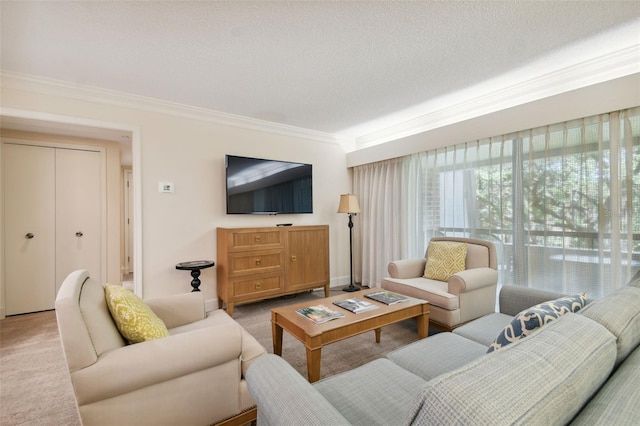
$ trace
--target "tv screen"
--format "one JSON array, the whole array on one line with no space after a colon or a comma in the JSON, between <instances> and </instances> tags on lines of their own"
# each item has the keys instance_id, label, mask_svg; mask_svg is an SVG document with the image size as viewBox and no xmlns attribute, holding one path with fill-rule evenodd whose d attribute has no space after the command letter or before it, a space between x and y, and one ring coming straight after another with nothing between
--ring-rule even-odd
<instances>
[{"instance_id":1,"label":"tv screen","mask_svg":"<svg viewBox=\"0 0 640 426\"><path fill-rule=\"evenodd\" d=\"M309 164L227 155L226 160L226 194L227 214L286 214L313 213L312 178L312 165Z\"/></svg>"}]
</instances>

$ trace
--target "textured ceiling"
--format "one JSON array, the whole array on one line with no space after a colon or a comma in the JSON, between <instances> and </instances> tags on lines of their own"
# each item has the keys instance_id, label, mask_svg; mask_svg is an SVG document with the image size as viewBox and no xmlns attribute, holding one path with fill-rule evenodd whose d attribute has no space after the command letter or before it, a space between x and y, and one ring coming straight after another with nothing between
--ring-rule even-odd
<instances>
[{"instance_id":1,"label":"textured ceiling","mask_svg":"<svg viewBox=\"0 0 640 426\"><path fill-rule=\"evenodd\" d=\"M322 132L357 137L393 123L427 113L417 107L515 71L531 74L549 72L545 67L564 67L618 47L604 36L624 28L636 44L640 41L640 1L545 1L469 2L447 1L400 2L312 1L142 1L138 2L82 1L68 2L2 1L1 6L1 66L4 70L170 101ZM544 62L550 54L557 60Z\"/></svg>"}]
</instances>

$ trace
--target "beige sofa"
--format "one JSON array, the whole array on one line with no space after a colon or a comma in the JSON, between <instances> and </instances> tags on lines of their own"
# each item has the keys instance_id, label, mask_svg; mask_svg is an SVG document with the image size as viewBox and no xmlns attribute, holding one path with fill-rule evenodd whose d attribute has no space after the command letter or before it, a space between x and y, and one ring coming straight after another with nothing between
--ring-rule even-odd
<instances>
[{"instance_id":1,"label":"beige sofa","mask_svg":"<svg viewBox=\"0 0 640 426\"><path fill-rule=\"evenodd\" d=\"M430 305L430 320L431 324L441 329L450 330L462 324L495 311L497 283L498 279L496 250L494 244L488 241L468 238L446 237L434 237L429 242L454 242L467 244L467 251L464 270L452 275L448 281L441 281L424 278L428 249L424 258L404 259L391 262L388 266L389 277L382 280L381 287L390 291L429 301Z\"/></svg>"},{"instance_id":2,"label":"beige sofa","mask_svg":"<svg viewBox=\"0 0 640 426\"><path fill-rule=\"evenodd\" d=\"M253 360L265 353L265 349L238 324L222 310L205 313L203 294L198 292L177 295L145 301L155 314L163 320L169 330L170 336L135 344L127 344L117 329L108 309L103 285L90 277L87 271L81 270L70 274L63 283L58 293L55 306L59 330L81 419L84 425L205 425L214 423L243 424L256 418L255 404L249 393L244 377L248 367Z\"/></svg>"}]
</instances>

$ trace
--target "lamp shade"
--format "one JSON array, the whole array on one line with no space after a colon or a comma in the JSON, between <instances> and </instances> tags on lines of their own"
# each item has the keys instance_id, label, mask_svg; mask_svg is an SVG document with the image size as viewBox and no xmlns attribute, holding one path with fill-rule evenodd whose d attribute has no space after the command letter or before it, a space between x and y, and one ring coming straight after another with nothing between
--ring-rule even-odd
<instances>
[{"instance_id":1,"label":"lamp shade","mask_svg":"<svg viewBox=\"0 0 640 426\"><path fill-rule=\"evenodd\" d=\"M356 195L352 194L342 194L340 197L340 201L339 206L337 212L340 213L359 213L360 211L359 203Z\"/></svg>"}]
</instances>

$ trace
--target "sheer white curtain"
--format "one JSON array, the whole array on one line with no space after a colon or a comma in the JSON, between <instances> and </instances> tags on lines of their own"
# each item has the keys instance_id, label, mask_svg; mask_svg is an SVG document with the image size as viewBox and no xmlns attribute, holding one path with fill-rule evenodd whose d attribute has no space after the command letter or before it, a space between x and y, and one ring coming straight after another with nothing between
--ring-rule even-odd
<instances>
[{"instance_id":1,"label":"sheer white curtain","mask_svg":"<svg viewBox=\"0 0 640 426\"><path fill-rule=\"evenodd\" d=\"M358 196L362 213L356 217L354 229L354 265L356 280L365 286L376 287L380 285L381 279L387 275L387 265L391 259L399 259L414 255L420 249L424 255L425 237L423 231L423 203L424 197L422 155L413 155L405 157L364 165L354 169L353 181L354 193Z\"/></svg>"},{"instance_id":2,"label":"sheer white curtain","mask_svg":"<svg viewBox=\"0 0 640 426\"><path fill-rule=\"evenodd\" d=\"M602 296L623 285L640 267L640 107L631 109L489 138L354 168L354 192L359 196L362 209L356 224L356 275L364 285L378 286L391 260L423 256L428 240L434 235L459 235L492 240L497 246L501 282L518 284L564 292L588 291L591 297Z\"/></svg>"}]
</instances>

